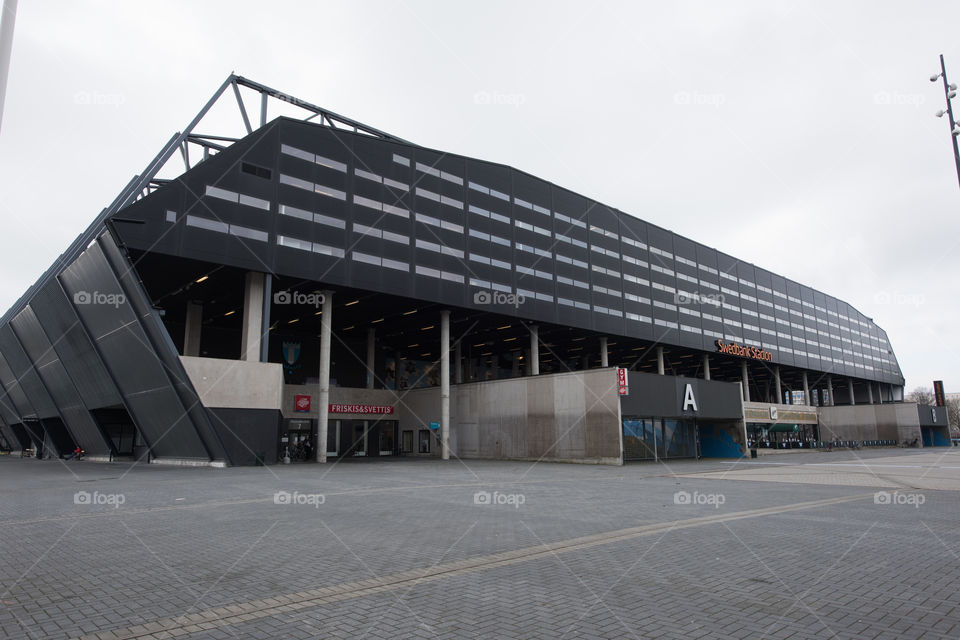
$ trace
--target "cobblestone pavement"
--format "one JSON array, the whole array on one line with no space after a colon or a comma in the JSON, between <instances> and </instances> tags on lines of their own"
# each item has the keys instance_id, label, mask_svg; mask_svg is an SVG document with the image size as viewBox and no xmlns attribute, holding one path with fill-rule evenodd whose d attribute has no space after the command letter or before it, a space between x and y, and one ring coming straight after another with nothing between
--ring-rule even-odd
<instances>
[{"instance_id":1,"label":"cobblestone pavement","mask_svg":"<svg viewBox=\"0 0 960 640\"><path fill-rule=\"evenodd\" d=\"M199 469L0 458L0 638L622 638L960 638L960 473L960 450L887 450L781 455L774 461L677 461L610 467L514 462L392 460L261 468Z\"/></svg>"}]
</instances>

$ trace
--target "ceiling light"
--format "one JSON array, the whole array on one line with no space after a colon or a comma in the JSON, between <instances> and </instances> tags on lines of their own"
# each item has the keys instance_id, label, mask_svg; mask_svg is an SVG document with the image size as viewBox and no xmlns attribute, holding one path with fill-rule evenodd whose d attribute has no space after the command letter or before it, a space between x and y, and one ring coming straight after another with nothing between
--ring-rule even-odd
<instances>
[{"instance_id":1,"label":"ceiling light","mask_svg":"<svg viewBox=\"0 0 960 640\"><path fill-rule=\"evenodd\" d=\"M410 315L415 313L419 310L416 309L414 309L403 313L403 315Z\"/></svg>"},{"instance_id":2,"label":"ceiling light","mask_svg":"<svg viewBox=\"0 0 960 640\"><path fill-rule=\"evenodd\" d=\"M359 301L359 299L352 301L345 304L344 306L351 306L357 304Z\"/></svg>"},{"instance_id":3,"label":"ceiling light","mask_svg":"<svg viewBox=\"0 0 960 640\"><path fill-rule=\"evenodd\" d=\"M205 281L210 277L206 275L203 276L195 280L194 282L199 284Z\"/></svg>"}]
</instances>

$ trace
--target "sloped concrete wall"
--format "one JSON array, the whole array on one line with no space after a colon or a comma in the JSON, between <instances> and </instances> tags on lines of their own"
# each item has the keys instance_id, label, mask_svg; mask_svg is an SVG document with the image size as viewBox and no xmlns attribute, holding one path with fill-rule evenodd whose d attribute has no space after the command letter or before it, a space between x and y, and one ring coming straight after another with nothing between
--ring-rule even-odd
<instances>
[{"instance_id":1,"label":"sloped concrete wall","mask_svg":"<svg viewBox=\"0 0 960 640\"><path fill-rule=\"evenodd\" d=\"M189 356L180 356L181 361L203 405L208 408L237 408L281 410L283 382L282 365L275 363L268 363Z\"/></svg>"}]
</instances>

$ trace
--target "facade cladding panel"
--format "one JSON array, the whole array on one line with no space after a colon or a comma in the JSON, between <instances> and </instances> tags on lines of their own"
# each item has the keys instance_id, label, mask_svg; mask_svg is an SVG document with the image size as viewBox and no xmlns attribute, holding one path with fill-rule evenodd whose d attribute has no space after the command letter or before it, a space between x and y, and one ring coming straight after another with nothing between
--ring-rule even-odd
<instances>
[{"instance_id":1,"label":"facade cladding panel","mask_svg":"<svg viewBox=\"0 0 960 640\"><path fill-rule=\"evenodd\" d=\"M125 293L125 301L139 318L144 333L149 341L159 365L159 370L171 383L184 408L186 421L193 427L205 446L206 452L198 450L197 454L211 457L219 461L224 460L226 455L223 445L212 424L181 363L175 346L160 318L153 310L152 304L146 299L132 266L115 244L111 236L103 235L99 241L108 262L119 277L120 284Z\"/></svg>"},{"instance_id":2,"label":"facade cladding panel","mask_svg":"<svg viewBox=\"0 0 960 640\"><path fill-rule=\"evenodd\" d=\"M52 279L31 300L30 306L47 335L51 337L51 346L71 379L84 403L90 409L116 407L122 405L122 399L78 317L72 303L68 300L57 279Z\"/></svg>"},{"instance_id":3,"label":"facade cladding panel","mask_svg":"<svg viewBox=\"0 0 960 640\"><path fill-rule=\"evenodd\" d=\"M3 354L0 351L0 383L3 387L4 392L3 402L4 412L14 412L5 418L9 425L21 423L25 420L36 419L37 415L24 393L19 381Z\"/></svg>"},{"instance_id":4,"label":"facade cladding panel","mask_svg":"<svg viewBox=\"0 0 960 640\"><path fill-rule=\"evenodd\" d=\"M110 453L110 449L99 428L84 404L72 380L63 366L32 309L29 305L11 321L11 325L42 382L54 401L73 439L90 454L106 455Z\"/></svg>"},{"instance_id":5,"label":"facade cladding panel","mask_svg":"<svg viewBox=\"0 0 960 640\"><path fill-rule=\"evenodd\" d=\"M73 306L91 336L98 352L125 399L127 406L141 433L157 458L210 458L159 359L156 350L151 344L103 252L99 242L86 249L59 277L68 297L81 302ZM92 298L91 292L112 298ZM100 299L114 302L96 302Z\"/></svg>"},{"instance_id":6,"label":"facade cladding panel","mask_svg":"<svg viewBox=\"0 0 960 640\"><path fill-rule=\"evenodd\" d=\"M775 363L898 384L904 381L883 331L847 304L509 167L281 118L186 173L181 179L124 210L123 217L143 219L144 225L117 225L117 231L130 247L340 285L423 299L440 303L714 351L716 339L745 342L771 350ZM524 295L523 305L494 304L482 292ZM267 170L269 178L244 172L244 164L255 163Z\"/></svg>"},{"instance_id":7,"label":"facade cladding panel","mask_svg":"<svg viewBox=\"0 0 960 640\"><path fill-rule=\"evenodd\" d=\"M0 432L7 444L12 450L17 451L22 449L22 444L20 438L13 428L6 423L4 419L0 419Z\"/></svg>"},{"instance_id":8,"label":"facade cladding panel","mask_svg":"<svg viewBox=\"0 0 960 640\"><path fill-rule=\"evenodd\" d=\"M38 418L42 419L59 417L56 406L43 384L36 370L24 351L10 324L0 327L0 348L15 377L19 380L20 386Z\"/></svg>"}]
</instances>

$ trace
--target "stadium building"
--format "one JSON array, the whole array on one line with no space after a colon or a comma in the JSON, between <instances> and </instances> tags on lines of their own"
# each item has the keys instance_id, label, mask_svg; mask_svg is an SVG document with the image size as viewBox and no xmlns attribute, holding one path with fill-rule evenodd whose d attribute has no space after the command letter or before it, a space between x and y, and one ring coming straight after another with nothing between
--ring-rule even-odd
<instances>
[{"instance_id":1,"label":"stadium building","mask_svg":"<svg viewBox=\"0 0 960 640\"><path fill-rule=\"evenodd\" d=\"M847 303L511 167L425 148L240 77L231 75L186 129L177 135L0 320L0 432L6 449L55 458L82 447L90 458L176 464L239 465L293 460L401 456L561 460L617 464L626 460L742 456L751 442L767 446L811 446L830 439L949 444L945 411L904 403L902 374L885 331ZM212 106L234 94L246 132L238 137L200 134L196 128ZM267 119L269 103L308 115ZM158 177L176 157L186 169L170 180Z\"/></svg>"}]
</instances>

